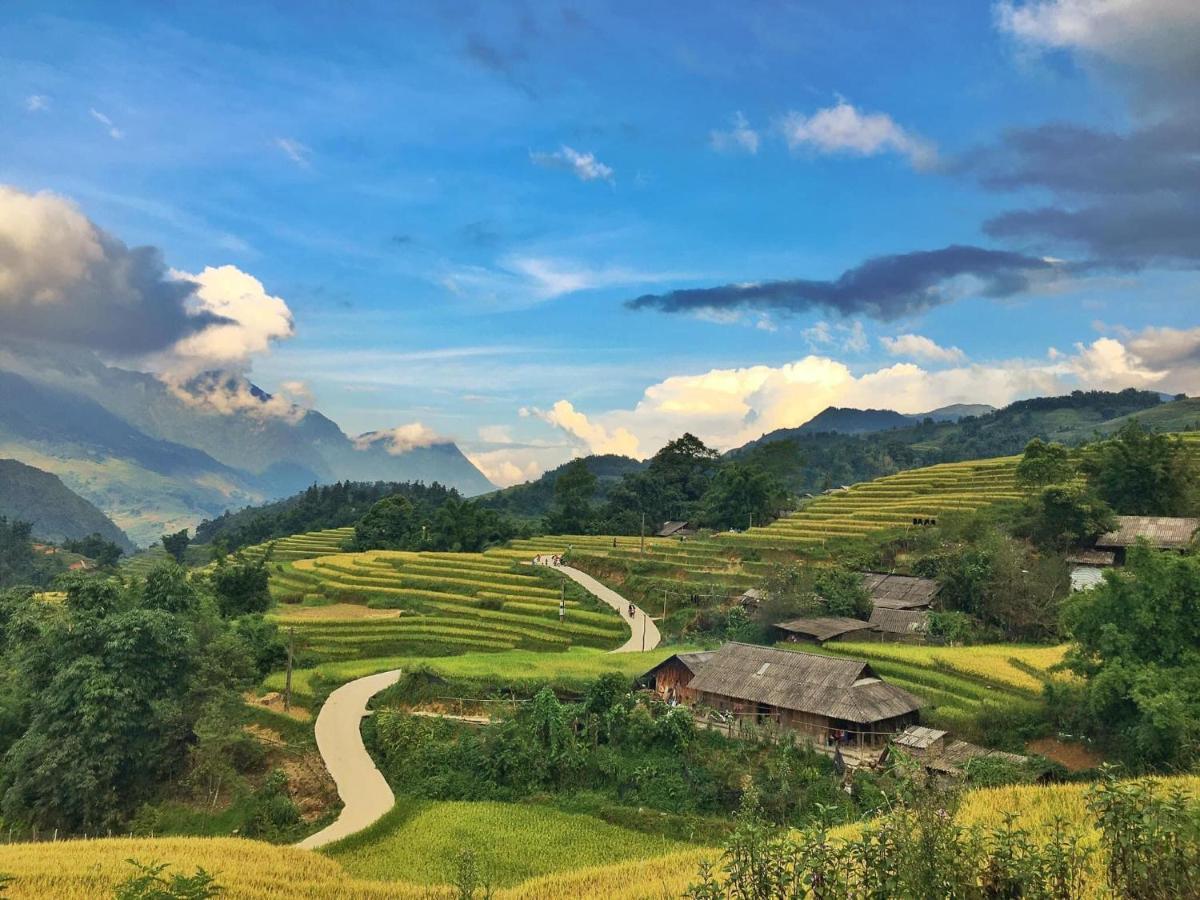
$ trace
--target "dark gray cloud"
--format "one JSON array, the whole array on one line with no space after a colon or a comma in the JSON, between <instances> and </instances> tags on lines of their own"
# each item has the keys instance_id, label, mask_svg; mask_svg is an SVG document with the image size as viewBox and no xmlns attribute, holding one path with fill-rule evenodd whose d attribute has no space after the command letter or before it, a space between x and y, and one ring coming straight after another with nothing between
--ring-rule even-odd
<instances>
[{"instance_id":1,"label":"dark gray cloud","mask_svg":"<svg viewBox=\"0 0 1200 900\"><path fill-rule=\"evenodd\" d=\"M138 355L159 351L209 326L226 321L210 314L189 314L188 304L197 287L193 282L171 278L157 249L150 247L130 247L87 220L70 202L50 194L32 195L0 185L0 335L72 344L111 354Z\"/></svg>"},{"instance_id":2,"label":"dark gray cloud","mask_svg":"<svg viewBox=\"0 0 1200 900\"><path fill-rule=\"evenodd\" d=\"M821 308L846 316L863 315L880 320L891 320L955 300L965 291L961 279L972 278L971 293L991 297L1006 297L1026 291L1036 280L1050 277L1059 266L1041 258L1013 252L969 246L954 245L939 249L876 257L842 273L836 280L793 279L680 290L658 295L646 295L626 302L629 309L654 309L669 313L750 309L793 314Z\"/></svg>"},{"instance_id":3,"label":"dark gray cloud","mask_svg":"<svg viewBox=\"0 0 1200 900\"><path fill-rule=\"evenodd\" d=\"M1176 115L1123 134L1064 124L1052 124L1010 132L996 145L976 152L963 161L961 169L974 175L987 188L998 191L1044 190L1052 202L1005 212L986 221L983 230L992 237L1023 241L1049 251L1066 246L1079 249L1099 264L1130 268L1159 264L1194 266L1200 262L1200 115Z\"/></svg>"}]
</instances>

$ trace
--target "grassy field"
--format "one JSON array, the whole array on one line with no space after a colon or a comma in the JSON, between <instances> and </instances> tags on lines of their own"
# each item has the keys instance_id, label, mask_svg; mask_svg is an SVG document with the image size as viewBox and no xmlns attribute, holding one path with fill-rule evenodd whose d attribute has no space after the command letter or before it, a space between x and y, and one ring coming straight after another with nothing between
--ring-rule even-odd
<instances>
[{"instance_id":1,"label":"grassy field","mask_svg":"<svg viewBox=\"0 0 1200 900\"><path fill-rule=\"evenodd\" d=\"M520 648L557 652L575 646L611 648L626 640L629 628L617 612L591 598L572 584L567 587L564 618L560 620L561 579L542 570L520 567L508 559L465 553L374 551L366 553L341 553L272 564L271 591L280 603L271 615L279 624L293 627L305 652L326 661L413 654L429 655L479 650L502 651ZM367 616L354 609L355 605L393 614Z\"/></svg>"},{"instance_id":2,"label":"grassy field","mask_svg":"<svg viewBox=\"0 0 1200 900\"><path fill-rule=\"evenodd\" d=\"M367 675L398 668L408 670L426 666L448 678L487 681L499 684L542 682L566 689L581 689L589 682L607 672L617 672L633 679L674 653L691 648L681 647L659 648L653 651L613 654L595 649L575 647L560 653L548 653L526 650L466 653L452 656L409 656L385 657L330 663L293 672L293 690L300 700L311 698L320 686L327 689ZM270 690L283 690L284 673L273 673L264 684Z\"/></svg>"},{"instance_id":3,"label":"grassy field","mask_svg":"<svg viewBox=\"0 0 1200 900\"><path fill-rule=\"evenodd\" d=\"M421 884L416 874L429 872L430 859L415 860L413 870L381 857L379 867L401 877L394 881L360 877L342 866L368 865L366 858L346 863L340 856L355 853L351 842L327 855L232 838L208 839L164 838L160 839L114 839L0 846L0 871L16 877L7 894L14 900L84 900L111 895L113 885L131 872L127 859L169 861L173 871L189 871L199 865L216 874L229 896L251 900L313 900L332 896L349 900L411 900L456 896L450 887ZM717 856L713 849L698 848L649 857L640 841L625 846L639 857L605 865L588 865L592 850L584 846L573 858L555 835L541 835L526 843L545 823L526 823L534 830L522 832L518 826L526 820L514 817L514 824L498 822L494 833L507 836L490 851L477 847L479 853L498 852L503 868L514 873L550 841L549 859L566 861L570 867L496 890L495 900L549 900L566 896L629 900L678 897L695 878L699 861ZM1006 809L1018 812L1018 823L1038 835L1048 828L1056 816L1090 828L1086 806L1087 785L1067 784L975 790L965 796L957 814L965 824L996 825ZM1200 797L1200 776L1160 779L1164 791L1177 786ZM459 827L465 837L473 834L472 824L434 817L429 824L446 834ZM435 835L411 835L437 855L441 852ZM834 837L853 837L862 826L854 824L834 831ZM407 858L411 848L397 846L397 860ZM1084 897L1101 896L1094 880ZM548 817L570 835L574 826Z\"/></svg>"},{"instance_id":4,"label":"grassy field","mask_svg":"<svg viewBox=\"0 0 1200 900\"><path fill-rule=\"evenodd\" d=\"M453 880L456 856L464 847L473 850L481 873L495 886L506 887L542 875L636 859L644 859L688 849L685 844L613 825L589 815L568 813L540 805L492 802L427 802L403 801L393 812L366 831L338 843L325 851L355 877L442 885Z\"/></svg>"}]
</instances>

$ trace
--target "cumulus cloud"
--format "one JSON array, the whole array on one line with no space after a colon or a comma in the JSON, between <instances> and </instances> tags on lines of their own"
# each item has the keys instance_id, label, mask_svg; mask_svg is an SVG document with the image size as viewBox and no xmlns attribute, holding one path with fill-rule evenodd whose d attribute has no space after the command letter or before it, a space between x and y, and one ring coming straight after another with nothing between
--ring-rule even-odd
<instances>
[{"instance_id":1,"label":"cumulus cloud","mask_svg":"<svg viewBox=\"0 0 1200 900\"><path fill-rule=\"evenodd\" d=\"M417 420L391 429L373 431L360 435L353 440L356 449L365 451L375 446L382 446L389 455L401 455L412 450L450 442L450 439L440 435L432 429Z\"/></svg>"},{"instance_id":2,"label":"cumulus cloud","mask_svg":"<svg viewBox=\"0 0 1200 900\"><path fill-rule=\"evenodd\" d=\"M533 409L528 412L570 435L591 453L599 454L610 453L631 456L638 456L638 438L626 428L619 426L610 429L590 421L586 415L576 410L569 401L559 400L548 410Z\"/></svg>"},{"instance_id":3,"label":"cumulus cloud","mask_svg":"<svg viewBox=\"0 0 1200 900\"><path fill-rule=\"evenodd\" d=\"M225 324L225 320L211 310L189 306L198 286L170 276L157 249L150 247L131 248L92 223L70 201L49 193L30 194L0 185L0 334L83 346L104 353L129 356L157 352L213 326Z\"/></svg>"},{"instance_id":4,"label":"cumulus cloud","mask_svg":"<svg viewBox=\"0 0 1200 900\"><path fill-rule=\"evenodd\" d=\"M175 371L184 370L196 371L214 368L245 368L253 356L266 352L274 341L290 338L294 333L293 317L288 305L281 297L270 295L258 279L231 265L207 267L197 275L172 271L173 276L196 286L188 301L188 309L193 316L211 316L220 320L220 324L214 324L177 342L165 357L167 367Z\"/></svg>"},{"instance_id":5,"label":"cumulus cloud","mask_svg":"<svg viewBox=\"0 0 1200 900\"><path fill-rule=\"evenodd\" d=\"M1119 339L1107 336L1076 345L1073 352L1049 355L1044 359L1010 359L929 370L914 362L904 362L857 374L840 361L815 354L781 366L753 366L670 377L646 388L635 407L585 414L566 404L567 417L541 417L582 440L584 447L598 453L605 440L588 441L593 434L603 438L620 432L634 455L645 456L686 430L722 449L736 447L776 429L797 427L828 406L875 408L884 406L906 413L917 413L954 403L987 403L998 407L1026 397L1062 394L1078 388L1118 390L1129 387L1193 393L1200 389L1200 328L1191 330L1151 329Z\"/></svg>"},{"instance_id":6,"label":"cumulus cloud","mask_svg":"<svg viewBox=\"0 0 1200 900\"><path fill-rule=\"evenodd\" d=\"M844 316L865 315L878 320L889 320L923 311L971 294L994 298L1012 296L1063 273L1067 267L1044 258L985 248L955 245L936 250L876 257L844 272L835 280L798 279L732 284L708 288L684 289L663 294L642 296L625 303L629 309L654 309L667 313L751 309L793 314L818 309L832 310Z\"/></svg>"},{"instance_id":7,"label":"cumulus cloud","mask_svg":"<svg viewBox=\"0 0 1200 900\"><path fill-rule=\"evenodd\" d=\"M212 371L193 373L165 371L157 375L177 399L189 406L223 415L244 415L257 420L280 419L295 425L306 416L313 400L311 392L305 383L298 381L285 381L273 395L254 386L245 375L236 372Z\"/></svg>"},{"instance_id":8,"label":"cumulus cloud","mask_svg":"<svg viewBox=\"0 0 1200 900\"><path fill-rule=\"evenodd\" d=\"M836 105L821 109L809 116L792 110L778 120L777 126L792 151L805 149L824 154L842 154L860 156L874 156L884 153L896 153L906 158L917 169L931 168L937 161L936 148L932 143L904 129L884 113L864 113L841 98Z\"/></svg>"},{"instance_id":9,"label":"cumulus cloud","mask_svg":"<svg viewBox=\"0 0 1200 900\"><path fill-rule=\"evenodd\" d=\"M908 333L891 337L885 336L880 338L881 344L890 355L900 356L932 362L950 364L963 362L966 358L965 353L957 347L944 347L925 336Z\"/></svg>"},{"instance_id":10,"label":"cumulus cloud","mask_svg":"<svg viewBox=\"0 0 1200 900\"><path fill-rule=\"evenodd\" d=\"M757 153L759 148L760 137L757 131L750 127L748 121L739 110L732 118L730 130L714 130L710 132L710 145L716 150L722 152L744 152L753 155Z\"/></svg>"},{"instance_id":11,"label":"cumulus cloud","mask_svg":"<svg viewBox=\"0 0 1200 900\"><path fill-rule=\"evenodd\" d=\"M566 170L572 173L579 179L586 182L599 180L614 183L614 170L609 166L599 161L593 153L578 151L566 145L562 145L557 151L549 152L534 151L530 155L531 160L537 165L547 168Z\"/></svg>"}]
</instances>

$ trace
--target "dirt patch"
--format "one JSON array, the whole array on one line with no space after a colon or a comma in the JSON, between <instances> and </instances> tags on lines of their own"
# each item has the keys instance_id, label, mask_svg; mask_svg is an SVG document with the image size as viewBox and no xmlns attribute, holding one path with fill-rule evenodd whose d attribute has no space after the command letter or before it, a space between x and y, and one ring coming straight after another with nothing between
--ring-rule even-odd
<instances>
[{"instance_id":1,"label":"dirt patch","mask_svg":"<svg viewBox=\"0 0 1200 900\"><path fill-rule=\"evenodd\" d=\"M315 752L300 753L278 753L273 761L274 765L285 773L288 779L289 794L305 821L314 821L326 813L338 800L336 786L326 769L319 755Z\"/></svg>"},{"instance_id":2,"label":"dirt patch","mask_svg":"<svg viewBox=\"0 0 1200 900\"><path fill-rule=\"evenodd\" d=\"M396 618L404 614L402 609L378 609L359 604L343 603L327 604L329 605L290 608L275 619L282 624L292 621L355 620Z\"/></svg>"},{"instance_id":3,"label":"dirt patch","mask_svg":"<svg viewBox=\"0 0 1200 900\"><path fill-rule=\"evenodd\" d=\"M284 705L283 695L277 692L270 692L258 698L252 694L246 695L245 699L248 703L268 709L272 711L289 717L297 721L306 722L311 720L312 716L310 711L293 704L290 710L285 710Z\"/></svg>"},{"instance_id":4,"label":"dirt patch","mask_svg":"<svg viewBox=\"0 0 1200 900\"><path fill-rule=\"evenodd\" d=\"M1027 746L1028 751L1045 757L1064 766L1067 770L1072 772L1098 768L1104 761L1103 757L1091 749L1077 742L1068 742L1050 737L1033 740Z\"/></svg>"},{"instance_id":5,"label":"dirt patch","mask_svg":"<svg viewBox=\"0 0 1200 900\"><path fill-rule=\"evenodd\" d=\"M268 745L286 745L286 741L282 734L275 730L255 723L251 723L243 726L243 731Z\"/></svg>"}]
</instances>

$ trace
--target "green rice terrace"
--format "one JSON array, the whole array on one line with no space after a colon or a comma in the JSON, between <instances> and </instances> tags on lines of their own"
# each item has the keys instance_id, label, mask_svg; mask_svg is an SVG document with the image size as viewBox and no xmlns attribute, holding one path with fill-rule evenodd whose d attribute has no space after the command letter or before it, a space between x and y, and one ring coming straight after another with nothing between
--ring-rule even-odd
<instances>
[{"instance_id":1,"label":"green rice terrace","mask_svg":"<svg viewBox=\"0 0 1200 900\"><path fill-rule=\"evenodd\" d=\"M274 617L282 624L294 627L303 647L324 661L405 654L406 650L427 653L434 647L445 653L511 649L564 650L576 646L610 649L626 639L629 631L619 614L549 572L518 566L508 558L462 553L376 551L317 556L272 563L271 592L279 604ZM560 602L566 614L560 621Z\"/></svg>"}]
</instances>

